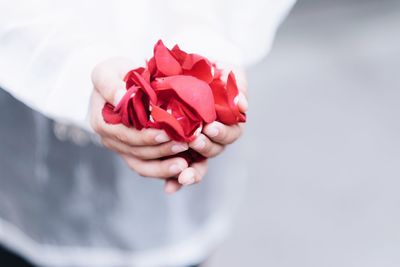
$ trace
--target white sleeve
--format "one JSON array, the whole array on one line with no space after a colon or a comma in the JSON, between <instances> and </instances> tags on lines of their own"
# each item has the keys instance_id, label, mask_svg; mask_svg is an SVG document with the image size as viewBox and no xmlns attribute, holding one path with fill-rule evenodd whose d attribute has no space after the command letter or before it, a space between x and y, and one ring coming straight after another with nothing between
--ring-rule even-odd
<instances>
[{"instance_id":1,"label":"white sleeve","mask_svg":"<svg viewBox=\"0 0 400 267\"><path fill-rule=\"evenodd\" d=\"M244 1L238 0L234 0L232 7L232 12L227 19L227 25L230 40L241 49L243 57L243 64L247 66L254 64L260 60L269 53L279 26L285 18L297 0L248 0Z\"/></svg>"},{"instance_id":2,"label":"white sleeve","mask_svg":"<svg viewBox=\"0 0 400 267\"><path fill-rule=\"evenodd\" d=\"M34 109L50 117L59 121L76 124L85 128L89 128L87 117L90 96L92 88L90 77L91 71L97 62L114 55L114 51L118 51L111 41L108 29L101 28L103 32L95 28L87 29L93 26L82 20L85 16L78 14L88 12L85 8L75 9L64 6L58 1L34 1L16 0L11 2L7 1L1 1L0 6L0 87L7 91L15 97ZM107 42L101 38L104 34L108 37Z\"/></svg>"},{"instance_id":3,"label":"white sleeve","mask_svg":"<svg viewBox=\"0 0 400 267\"><path fill-rule=\"evenodd\" d=\"M167 40L171 39L171 44L177 41L184 47L188 47L188 51L194 51L205 54L212 58L234 64L248 66L255 64L267 55L270 50L277 30L280 24L293 6L296 0L221 0L217 1L213 0L204 0L200 1L192 0L167 0L174 9L174 20L179 21L180 25L175 25L174 29L166 38Z\"/></svg>"},{"instance_id":4,"label":"white sleeve","mask_svg":"<svg viewBox=\"0 0 400 267\"><path fill-rule=\"evenodd\" d=\"M261 59L269 51L277 26L296 0L220 0L149 0L145 1L123 0L106 1L96 0L81 1L77 0L62 1L46 0L15 0L13 1L0 1L0 87L4 89L29 106L56 120L76 124L89 129L87 116L92 85L90 79L91 70L98 62L113 56L128 56L140 65L151 55L153 45L160 38L164 39L168 45L179 44L184 49L208 56L214 59L240 65L249 65Z\"/></svg>"}]
</instances>

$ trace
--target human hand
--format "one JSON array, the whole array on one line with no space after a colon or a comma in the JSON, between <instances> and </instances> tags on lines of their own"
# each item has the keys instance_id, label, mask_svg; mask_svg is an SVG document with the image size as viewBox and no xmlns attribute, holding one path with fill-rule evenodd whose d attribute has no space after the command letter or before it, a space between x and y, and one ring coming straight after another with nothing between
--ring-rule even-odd
<instances>
[{"instance_id":1,"label":"human hand","mask_svg":"<svg viewBox=\"0 0 400 267\"><path fill-rule=\"evenodd\" d=\"M244 127L240 124L230 126L215 122L205 126L202 133L190 144L181 143L170 140L164 131L153 129L144 129L140 131L133 128L128 128L121 124L113 125L105 123L101 113L102 108L105 102L113 103L115 107L126 91L123 79L125 75L132 67L133 63L125 59L112 59L99 64L94 70L92 76L94 87L92 98L91 121L92 127L100 136L103 144L120 155L133 170L146 177L154 177L165 179L165 191L170 194L180 189L182 185L187 185L200 182L207 170L207 161L194 163L189 166L183 158L175 157L164 160L158 159L166 156L170 156L186 150L190 147L206 157L212 157L222 152L224 147L238 139ZM247 102L246 97L247 87L244 72L235 70L240 91L238 102L239 108L244 113L247 109Z\"/></svg>"},{"instance_id":2,"label":"human hand","mask_svg":"<svg viewBox=\"0 0 400 267\"><path fill-rule=\"evenodd\" d=\"M99 135L104 146L114 151L122 157L132 169L142 176L147 177L154 177L166 180L165 191L169 193L177 191L181 186L176 179L169 179L172 177L177 177L182 180L193 179L198 180L199 175L203 173L204 165L188 167L186 160L179 157L174 157L164 160L159 160L159 158L173 155L188 149L188 144L176 142L171 140L164 131L155 129L147 129L137 130L133 128L128 128L121 124L115 125L105 123L102 114L102 108L106 102L117 104L125 93L125 83L123 79L126 73L132 69L133 64L128 60L120 58L108 60L96 66L92 73L92 80L94 87L91 100L91 125L95 131Z\"/></svg>"},{"instance_id":3,"label":"human hand","mask_svg":"<svg viewBox=\"0 0 400 267\"><path fill-rule=\"evenodd\" d=\"M216 121L209 124L204 127L201 134L193 141L189 143L189 147L195 150L204 156L208 158L214 157L221 153L227 145L231 144L237 140L241 135L244 129L244 123L240 123L232 125L225 125L222 123ZM247 86L248 88L245 72L241 69L236 68L233 71L235 74L238 87L240 92L239 93L238 102L239 110L244 113L248 110L247 91ZM223 70L228 70L230 68L224 67ZM223 72L227 75L227 71ZM226 80L226 75L224 76L225 80Z\"/></svg>"}]
</instances>

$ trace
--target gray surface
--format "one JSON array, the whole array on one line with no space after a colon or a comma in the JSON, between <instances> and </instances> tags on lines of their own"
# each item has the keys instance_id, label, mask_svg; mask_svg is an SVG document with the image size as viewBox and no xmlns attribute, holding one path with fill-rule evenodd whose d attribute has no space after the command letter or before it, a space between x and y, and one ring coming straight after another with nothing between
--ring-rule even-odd
<instances>
[{"instance_id":1,"label":"gray surface","mask_svg":"<svg viewBox=\"0 0 400 267\"><path fill-rule=\"evenodd\" d=\"M400 38L400 1L394 1L319 1L316 5L311 1L300 2L279 33L275 47L270 57L250 71L251 85L251 110L246 138L249 145L248 163L251 171L247 197L240 214L234 234L209 262L210 267L228 266L319 267L375 266L379 267L400 266Z\"/></svg>"}]
</instances>

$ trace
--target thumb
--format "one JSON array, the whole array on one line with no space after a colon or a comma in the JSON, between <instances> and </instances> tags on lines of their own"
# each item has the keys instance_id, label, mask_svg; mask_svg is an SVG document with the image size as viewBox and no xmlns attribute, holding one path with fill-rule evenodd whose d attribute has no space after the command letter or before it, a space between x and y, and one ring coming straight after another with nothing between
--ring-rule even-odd
<instances>
[{"instance_id":1,"label":"thumb","mask_svg":"<svg viewBox=\"0 0 400 267\"><path fill-rule=\"evenodd\" d=\"M116 106L126 92L125 83L123 79L127 72L132 69L133 63L129 59L119 58L114 58L104 61L99 64L93 69L91 77L95 90L99 92L103 97L106 101Z\"/></svg>"},{"instance_id":2,"label":"thumb","mask_svg":"<svg viewBox=\"0 0 400 267\"><path fill-rule=\"evenodd\" d=\"M239 110L243 113L245 113L248 109L248 102L247 98L245 94L241 92L239 92L238 99L238 104Z\"/></svg>"}]
</instances>

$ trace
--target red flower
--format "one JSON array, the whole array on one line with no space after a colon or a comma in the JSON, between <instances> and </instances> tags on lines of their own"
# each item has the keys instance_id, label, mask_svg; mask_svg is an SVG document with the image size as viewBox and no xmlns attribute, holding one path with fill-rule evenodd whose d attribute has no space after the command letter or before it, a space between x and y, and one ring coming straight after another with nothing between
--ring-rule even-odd
<instances>
[{"instance_id":1,"label":"red flower","mask_svg":"<svg viewBox=\"0 0 400 267\"><path fill-rule=\"evenodd\" d=\"M191 142L201 131L203 126L216 120L226 124L235 124L246 120L245 114L241 113L237 105L239 91L236 84L235 75L231 72L226 83L221 80L222 71L206 58L196 54L189 54L181 50L177 45L170 51L160 40L156 44L154 48L154 55L147 63L146 68L138 68L128 72L125 78L127 92L115 108L107 102L103 109L103 116L106 123L117 124L121 123L128 127L134 127L138 129L147 128L154 128L163 129L174 140L184 142ZM205 158L193 150L189 150L178 154L185 158L188 162L199 161Z\"/></svg>"}]
</instances>

